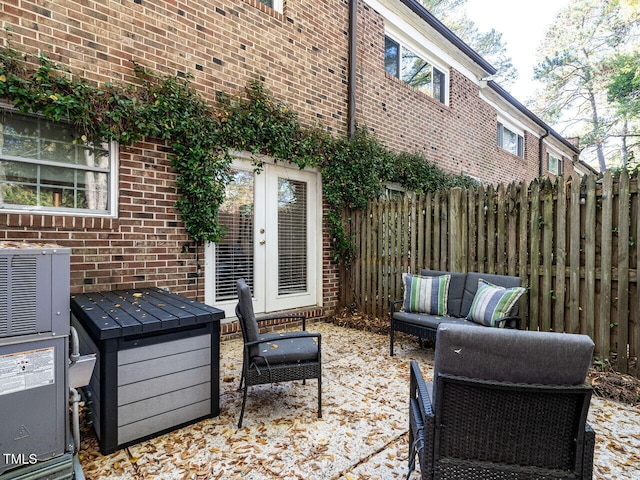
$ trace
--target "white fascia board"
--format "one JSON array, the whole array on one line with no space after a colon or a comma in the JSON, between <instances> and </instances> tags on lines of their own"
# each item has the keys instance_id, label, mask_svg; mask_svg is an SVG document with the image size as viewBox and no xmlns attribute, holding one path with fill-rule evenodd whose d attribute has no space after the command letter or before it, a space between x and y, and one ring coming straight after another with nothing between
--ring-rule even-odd
<instances>
[{"instance_id":1,"label":"white fascia board","mask_svg":"<svg viewBox=\"0 0 640 480\"><path fill-rule=\"evenodd\" d=\"M554 136L549 136L544 139L544 143L547 149L547 152L561 159L566 159L573 160L575 152L571 151L568 147L559 142Z\"/></svg>"},{"instance_id":2,"label":"white fascia board","mask_svg":"<svg viewBox=\"0 0 640 480\"><path fill-rule=\"evenodd\" d=\"M470 60L464 64L462 60L468 58L424 21L419 18L411 11L399 2L391 0L365 0L363 1L385 18L385 30L391 33L393 37L411 49L415 49L415 53L424 55L426 60L432 60L435 66L444 69L454 68L479 86L479 79L489 74Z\"/></svg>"},{"instance_id":3,"label":"white fascia board","mask_svg":"<svg viewBox=\"0 0 640 480\"><path fill-rule=\"evenodd\" d=\"M522 134L526 131L533 135L534 137L539 138L544 132L540 133L541 127L527 117L509 103L497 95L493 95L490 97L485 93L486 89L480 90L480 99L492 107L497 111L498 120L514 132Z\"/></svg>"}]
</instances>

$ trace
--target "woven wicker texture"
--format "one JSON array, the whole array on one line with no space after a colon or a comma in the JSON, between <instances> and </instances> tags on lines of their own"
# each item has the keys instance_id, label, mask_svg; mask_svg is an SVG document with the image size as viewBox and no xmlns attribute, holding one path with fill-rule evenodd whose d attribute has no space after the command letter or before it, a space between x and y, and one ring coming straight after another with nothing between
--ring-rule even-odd
<instances>
[{"instance_id":1,"label":"woven wicker texture","mask_svg":"<svg viewBox=\"0 0 640 480\"><path fill-rule=\"evenodd\" d=\"M410 451L409 468L413 469L413 457L418 454L423 479L520 479L591 478L595 434L585 422L592 390L586 386L571 387L513 384L472 379L447 375L437 375L437 399L433 400L416 364L412 363L410 387Z\"/></svg>"}]
</instances>

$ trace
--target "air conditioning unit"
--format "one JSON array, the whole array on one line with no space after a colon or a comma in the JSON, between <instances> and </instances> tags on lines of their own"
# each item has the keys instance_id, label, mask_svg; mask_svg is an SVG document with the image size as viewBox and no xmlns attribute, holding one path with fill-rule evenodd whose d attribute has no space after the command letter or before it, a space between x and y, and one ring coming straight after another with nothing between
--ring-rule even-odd
<instances>
[{"instance_id":1,"label":"air conditioning unit","mask_svg":"<svg viewBox=\"0 0 640 480\"><path fill-rule=\"evenodd\" d=\"M0 478L51 478L51 471L55 471L57 479L74 478L73 449L69 423L69 389L68 378L70 323L70 275L69 271L70 249L48 244L30 244L0 241Z\"/></svg>"},{"instance_id":2,"label":"air conditioning unit","mask_svg":"<svg viewBox=\"0 0 640 480\"><path fill-rule=\"evenodd\" d=\"M69 335L70 275L69 269L70 249L46 244L31 244L11 242L0 242L0 338L34 334Z\"/></svg>"}]
</instances>

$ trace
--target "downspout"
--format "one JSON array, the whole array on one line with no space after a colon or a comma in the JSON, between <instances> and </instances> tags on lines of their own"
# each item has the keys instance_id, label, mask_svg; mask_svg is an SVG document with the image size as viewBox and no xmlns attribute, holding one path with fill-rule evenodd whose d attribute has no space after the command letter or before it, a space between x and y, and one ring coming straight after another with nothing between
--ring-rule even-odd
<instances>
[{"instance_id":1,"label":"downspout","mask_svg":"<svg viewBox=\"0 0 640 480\"><path fill-rule=\"evenodd\" d=\"M543 176L543 142L544 140L550 133L548 129L546 129L544 135L541 136L539 140L539 172L538 176L541 177Z\"/></svg>"},{"instance_id":2,"label":"downspout","mask_svg":"<svg viewBox=\"0 0 640 480\"><path fill-rule=\"evenodd\" d=\"M357 6L358 0L350 0L349 7L349 38L348 67L348 114L347 118L348 126L348 134L349 138L353 138L356 128L356 69L357 37Z\"/></svg>"}]
</instances>

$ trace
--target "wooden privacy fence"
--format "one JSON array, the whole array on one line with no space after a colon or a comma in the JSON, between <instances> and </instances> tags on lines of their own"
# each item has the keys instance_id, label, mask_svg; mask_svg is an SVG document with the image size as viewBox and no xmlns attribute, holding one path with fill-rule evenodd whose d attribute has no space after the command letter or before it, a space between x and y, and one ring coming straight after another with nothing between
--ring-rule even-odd
<instances>
[{"instance_id":1,"label":"wooden privacy fence","mask_svg":"<svg viewBox=\"0 0 640 480\"><path fill-rule=\"evenodd\" d=\"M520 313L529 329L588 334L596 342L596 355L612 360L618 370L640 376L637 355L640 350L640 296L638 289L640 222L640 202L637 177L630 178L626 172L616 175L609 172L602 178L560 179L554 184L548 181L464 190L456 188L449 191L423 195L408 195L371 202L365 211L345 211L345 226L356 242L355 259L343 272L342 301L356 306L364 313L379 316L389 315L389 301L402 297L402 272L418 272L423 268L463 272L468 271L515 275L521 277L528 291L520 306Z\"/></svg>"}]
</instances>

